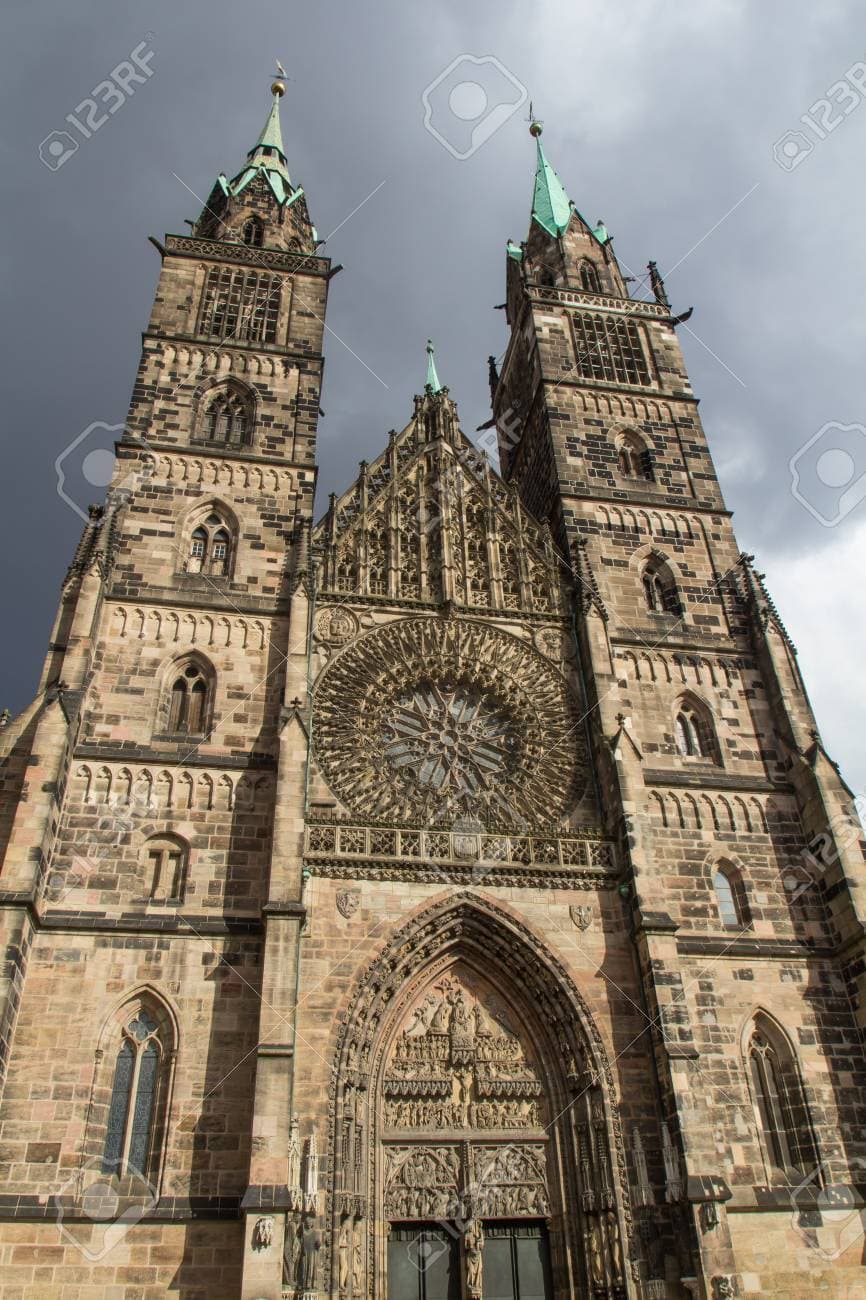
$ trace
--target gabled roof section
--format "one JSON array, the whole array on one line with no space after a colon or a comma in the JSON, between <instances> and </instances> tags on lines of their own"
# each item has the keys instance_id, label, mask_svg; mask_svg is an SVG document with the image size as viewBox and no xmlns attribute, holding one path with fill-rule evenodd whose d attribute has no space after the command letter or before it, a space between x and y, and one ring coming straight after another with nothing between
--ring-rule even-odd
<instances>
[{"instance_id":1,"label":"gabled roof section","mask_svg":"<svg viewBox=\"0 0 866 1300\"><path fill-rule=\"evenodd\" d=\"M370 464L361 461L359 476L344 494L332 496L327 513L316 526L313 536L320 593L332 592L348 602L391 604L561 614L566 609L565 566L555 549L549 526L534 519L520 502L515 488L506 484L459 428L456 407L445 388L435 393L430 386L415 401L414 415L402 432L392 432L387 448Z\"/></svg>"}]
</instances>

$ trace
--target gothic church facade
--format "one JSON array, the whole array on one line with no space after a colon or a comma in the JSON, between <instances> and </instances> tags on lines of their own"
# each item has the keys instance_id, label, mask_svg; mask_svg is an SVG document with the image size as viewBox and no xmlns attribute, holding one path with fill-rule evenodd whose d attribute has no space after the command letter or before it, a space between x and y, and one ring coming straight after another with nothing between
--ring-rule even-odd
<instances>
[{"instance_id":1,"label":"gothic church facade","mask_svg":"<svg viewBox=\"0 0 866 1300\"><path fill-rule=\"evenodd\" d=\"M652 263L651 299L631 295L606 228L580 216L536 137L536 172L528 238L506 247L508 347L490 370L492 419L480 446L466 437L433 355L404 425L316 522L313 507L325 313L332 273L283 150L277 81L266 126L237 177L220 176L193 231L158 243L162 266L111 490L91 512L67 576L36 699L3 730L0 1294L11 1297L181 1296L188 1300L638 1300L643 1297L865 1296L862 846L849 791L822 747L788 635L751 559L738 551L678 343L676 318Z\"/></svg>"}]
</instances>

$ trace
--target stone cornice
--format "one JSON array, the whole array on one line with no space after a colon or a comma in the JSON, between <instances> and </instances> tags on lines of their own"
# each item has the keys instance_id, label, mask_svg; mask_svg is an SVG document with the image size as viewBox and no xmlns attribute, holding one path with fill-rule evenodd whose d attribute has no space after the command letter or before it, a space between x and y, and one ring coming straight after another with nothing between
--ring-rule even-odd
<instances>
[{"instance_id":1,"label":"stone cornice","mask_svg":"<svg viewBox=\"0 0 866 1300\"><path fill-rule=\"evenodd\" d=\"M174 766L180 762L185 766L224 770L276 770L276 760L272 755L259 753L241 754L204 754L200 747L188 741L179 741L173 749L162 749L133 743L114 745L84 742L75 747L73 758L106 762L143 763Z\"/></svg>"},{"instance_id":2,"label":"stone cornice","mask_svg":"<svg viewBox=\"0 0 866 1300\"><path fill-rule=\"evenodd\" d=\"M232 591L224 596L216 591L214 579L208 576L206 590L191 589L179 591L172 588L160 587L144 581L137 584L127 583L116 583L105 593L106 599L120 602L153 605L165 607L214 609L242 616L254 616L270 618L287 617L290 609L290 596L280 596L273 599L255 598ZM193 576L178 574L183 578Z\"/></svg>"},{"instance_id":3,"label":"stone cornice","mask_svg":"<svg viewBox=\"0 0 866 1300\"><path fill-rule=\"evenodd\" d=\"M774 794L794 794L793 788L788 782L774 782L758 777L743 777L724 772L708 765L702 765L693 771L666 771L662 769L645 769L642 774L646 786L664 786L702 790L739 791L755 794L765 793Z\"/></svg>"},{"instance_id":4,"label":"stone cornice","mask_svg":"<svg viewBox=\"0 0 866 1300\"><path fill-rule=\"evenodd\" d=\"M801 940L751 936L741 934L726 936L691 934L680 934L676 938L677 950L680 955L762 959L781 960L826 959L835 955L837 950L833 946L807 943Z\"/></svg>"}]
</instances>

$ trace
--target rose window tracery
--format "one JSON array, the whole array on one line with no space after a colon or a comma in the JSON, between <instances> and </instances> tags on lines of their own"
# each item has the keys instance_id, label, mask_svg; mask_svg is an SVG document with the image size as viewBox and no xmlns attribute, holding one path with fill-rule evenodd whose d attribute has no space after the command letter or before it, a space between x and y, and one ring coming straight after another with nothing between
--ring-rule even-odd
<instances>
[{"instance_id":1,"label":"rose window tracery","mask_svg":"<svg viewBox=\"0 0 866 1300\"><path fill-rule=\"evenodd\" d=\"M446 680L437 682L430 680L410 689L398 698L383 727L384 755L397 772L410 772L418 785L463 799L479 795L504 775L518 748L509 713L497 700L476 689Z\"/></svg>"},{"instance_id":2,"label":"rose window tracery","mask_svg":"<svg viewBox=\"0 0 866 1300\"><path fill-rule=\"evenodd\" d=\"M313 733L316 756L329 785L348 807L369 816L446 825L467 815L488 825L555 821L567 813L580 795L586 775L583 735L574 702L561 676L529 645L488 625L451 618L416 618L392 622L355 641L325 668L316 687Z\"/></svg>"}]
</instances>

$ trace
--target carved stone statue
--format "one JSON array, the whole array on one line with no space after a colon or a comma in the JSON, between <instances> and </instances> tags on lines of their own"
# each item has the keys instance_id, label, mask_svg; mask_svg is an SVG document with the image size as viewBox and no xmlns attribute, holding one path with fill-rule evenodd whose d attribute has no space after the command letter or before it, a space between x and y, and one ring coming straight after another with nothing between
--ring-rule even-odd
<instances>
[{"instance_id":1,"label":"carved stone statue","mask_svg":"<svg viewBox=\"0 0 866 1300\"><path fill-rule=\"evenodd\" d=\"M355 1223L352 1241L352 1264L351 1271L353 1295L358 1298L365 1294L364 1276L362 1224L360 1220Z\"/></svg>"},{"instance_id":2,"label":"carved stone statue","mask_svg":"<svg viewBox=\"0 0 866 1300\"><path fill-rule=\"evenodd\" d=\"M316 1290L318 1283L318 1261L322 1243L321 1234L313 1227L303 1233L303 1253L302 1284L303 1290Z\"/></svg>"},{"instance_id":3,"label":"carved stone statue","mask_svg":"<svg viewBox=\"0 0 866 1300\"><path fill-rule=\"evenodd\" d=\"M288 1148L288 1187L293 1190L300 1189L301 1181L301 1149L299 1135L299 1120L296 1113L291 1120Z\"/></svg>"},{"instance_id":4,"label":"carved stone statue","mask_svg":"<svg viewBox=\"0 0 866 1300\"><path fill-rule=\"evenodd\" d=\"M482 1254L484 1238L481 1223L477 1220L469 1220L464 1236L464 1252L466 1268L466 1283L468 1300L479 1300L482 1295Z\"/></svg>"},{"instance_id":5,"label":"carved stone statue","mask_svg":"<svg viewBox=\"0 0 866 1300\"><path fill-rule=\"evenodd\" d=\"M340 1291L344 1292L348 1290L351 1273L350 1254L350 1242L352 1230L352 1224L351 1219L345 1218L340 1229L338 1249L338 1283Z\"/></svg>"},{"instance_id":6,"label":"carved stone statue","mask_svg":"<svg viewBox=\"0 0 866 1300\"><path fill-rule=\"evenodd\" d=\"M262 1216L257 1219L253 1228L252 1241L253 1248L257 1250L263 1250L271 1247L273 1236L273 1218L270 1216Z\"/></svg>"},{"instance_id":7,"label":"carved stone statue","mask_svg":"<svg viewBox=\"0 0 866 1300\"><path fill-rule=\"evenodd\" d=\"M286 1286L294 1287L301 1284L301 1261L303 1238L303 1231L300 1223L296 1223L289 1217L286 1226L286 1234L284 1244L283 1269L283 1281Z\"/></svg>"}]
</instances>

